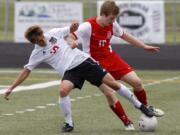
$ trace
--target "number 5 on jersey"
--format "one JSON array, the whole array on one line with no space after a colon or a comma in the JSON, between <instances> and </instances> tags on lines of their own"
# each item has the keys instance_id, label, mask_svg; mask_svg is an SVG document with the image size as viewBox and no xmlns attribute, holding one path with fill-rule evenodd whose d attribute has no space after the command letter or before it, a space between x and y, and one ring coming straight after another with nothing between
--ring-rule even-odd
<instances>
[{"instance_id":1,"label":"number 5 on jersey","mask_svg":"<svg viewBox=\"0 0 180 135\"><path fill-rule=\"evenodd\" d=\"M52 48L50 53L53 54L51 53L55 54L59 48L60 47L56 45L55 44Z\"/></svg>"}]
</instances>

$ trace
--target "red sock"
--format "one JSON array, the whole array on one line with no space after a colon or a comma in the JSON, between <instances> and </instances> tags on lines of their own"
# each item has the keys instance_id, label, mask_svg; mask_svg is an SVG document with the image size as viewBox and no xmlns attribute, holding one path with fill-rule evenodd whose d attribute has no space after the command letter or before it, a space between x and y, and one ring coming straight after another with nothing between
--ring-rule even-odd
<instances>
[{"instance_id":1,"label":"red sock","mask_svg":"<svg viewBox=\"0 0 180 135\"><path fill-rule=\"evenodd\" d=\"M124 110L120 102L118 101L117 101L114 106L110 106L110 107L117 116L121 119L125 126L126 124L127 126L130 122L133 123L128 119L127 115L126 115Z\"/></svg>"},{"instance_id":2,"label":"red sock","mask_svg":"<svg viewBox=\"0 0 180 135\"><path fill-rule=\"evenodd\" d=\"M146 92L143 88L141 91L134 91L134 93L139 101L145 105L147 105L147 99Z\"/></svg>"}]
</instances>

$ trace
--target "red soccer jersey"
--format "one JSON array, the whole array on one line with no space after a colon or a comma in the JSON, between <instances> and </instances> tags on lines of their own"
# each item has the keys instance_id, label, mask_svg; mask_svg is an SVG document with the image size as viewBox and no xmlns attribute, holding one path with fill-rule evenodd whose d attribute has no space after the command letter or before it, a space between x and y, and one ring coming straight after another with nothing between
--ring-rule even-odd
<instances>
[{"instance_id":1,"label":"red soccer jersey","mask_svg":"<svg viewBox=\"0 0 180 135\"><path fill-rule=\"evenodd\" d=\"M107 56L112 55L112 50L110 44L110 40L113 34L113 27L112 29L113 25L112 24L108 26L104 27L102 27L96 23L96 18L92 18L87 21L91 24L91 28L92 32L91 30L90 45L90 53L92 57L99 60L100 59L106 58Z\"/></svg>"},{"instance_id":2,"label":"red soccer jersey","mask_svg":"<svg viewBox=\"0 0 180 135\"><path fill-rule=\"evenodd\" d=\"M96 17L89 19L88 21L80 25L77 32L75 32L75 34L78 38L79 39L80 38L82 42L82 47L84 52L88 53L96 60L109 72L117 79L119 79L124 75L129 72L132 71L132 68L124 61L113 51L112 50L110 44L110 40L113 35L117 37L121 37L123 35L123 31L117 23L117 22L114 23L105 27L100 26L96 21Z\"/></svg>"}]
</instances>

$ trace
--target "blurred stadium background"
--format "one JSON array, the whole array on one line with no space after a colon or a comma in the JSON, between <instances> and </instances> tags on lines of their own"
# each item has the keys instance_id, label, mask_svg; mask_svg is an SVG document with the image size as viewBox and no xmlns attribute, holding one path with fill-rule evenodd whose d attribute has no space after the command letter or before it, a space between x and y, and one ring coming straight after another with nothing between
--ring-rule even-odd
<instances>
[{"instance_id":1,"label":"blurred stadium background","mask_svg":"<svg viewBox=\"0 0 180 135\"><path fill-rule=\"evenodd\" d=\"M138 129L138 119L141 114L126 101L122 97L118 96L122 102L127 112L135 124L137 131L129 133L123 130L123 126L115 116L108 109L105 99L97 89L88 83L85 84L81 92L76 90L72 92L71 97L73 100L73 114L76 126L75 130L76 131L70 134L83 135L87 134L92 135L130 135L143 135L147 134L160 135L180 135L180 108L179 100L180 76L180 0L129 0L131 3L138 2L150 2L154 3L159 2L163 2L163 10L160 12L164 14L164 30L163 28L164 34L156 36L164 37L165 42L158 43L158 38L156 43L150 43L161 47L161 51L156 54L150 54L141 49L139 49L123 43L119 44L115 43L112 44L113 49L123 57L128 63L134 67L148 90L148 98L151 103L152 104L164 110L166 113L165 117L158 119L159 124L156 132L152 133L141 133ZM0 135L59 135L59 127L63 120L62 114L59 115L59 110L57 105L59 82L59 76L46 65L41 65L38 69L34 70L28 79L17 89L24 90L13 94L10 101L5 101L2 95L4 91L12 82L26 63L33 48L29 43L15 41L15 30L21 36L23 36L22 30L25 26L22 24L15 28L15 4L22 2L37 2L37 0L0 0L0 82ZM78 2L82 4L82 21L84 21L90 17L97 15L97 11L98 5L96 0L38 0L38 2L63 2L67 3L74 2ZM73 9L68 15L73 15ZM126 3L128 0L120 0ZM35 91L26 91L28 90L35 89ZM70 18L77 15L67 17ZM152 35L148 37L155 36L151 34Z\"/></svg>"},{"instance_id":2,"label":"blurred stadium background","mask_svg":"<svg viewBox=\"0 0 180 135\"><path fill-rule=\"evenodd\" d=\"M177 37L180 37L180 15L179 17L180 11L180 1L178 0L164 0L165 4L165 21L166 39L166 43L170 45L177 45L179 42L180 44L180 39ZM19 1L30 1L34 2L38 0L1 0L0 3L0 19L2 20L0 23L0 41L12 41L14 40L13 35L14 37L14 2ZM83 19L85 20L90 17L98 15L97 14L97 1L95 0L73 0L73 2L82 2L83 4ZM55 2L60 2L64 0L40 0L38 1ZM66 2L72 2L72 0L66 0ZM137 0L131 0L132 2L135 1L139 1ZM159 0L153 0L155 2ZM120 0L123 1L128 1L126 0ZM145 0L143 1L147 1L149 0Z\"/></svg>"},{"instance_id":3,"label":"blurred stadium background","mask_svg":"<svg viewBox=\"0 0 180 135\"><path fill-rule=\"evenodd\" d=\"M133 48L127 45L125 46L112 44L113 48L126 60L134 67L138 69L176 69L176 70L180 69L180 52L179 54L180 46L180 14L180 0L163 0L165 1L160 0L163 4L163 10L161 10L161 14L159 15L160 21L158 18L158 13L157 16L154 16L154 20L158 20L154 23L154 26L149 27L149 29L153 29L157 22L161 22L162 28L160 34L154 34L155 36L148 39L149 40L153 40L154 37L156 37L155 42L150 44L155 44L161 46L161 52L157 54L153 55L151 54L145 53L139 49ZM20 23L17 25L15 25L17 21L18 15L15 15L15 3L26 2L38 2L35 0L0 0L0 20L1 18L0 27L0 58L1 56L0 65L2 67L18 67L25 64L31 51L33 47L31 46L23 46L28 43L18 42L17 37L19 35L23 38L23 31L26 27L26 25ZM38 0L41 2L78 2L82 4L82 17L80 22L84 21L90 17L97 15L97 9L98 5L96 0L72 0L74 1L68 0L65 1L61 0ZM144 0L144 2L152 2L154 3L159 2L159 0L147 1L149 0ZM137 2L140 0L131 0L130 3ZM64 24L65 25L70 24L69 18L69 22ZM145 14L144 16L148 21L148 16L147 18ZM63 21L62 23L58 26L63 26ZM68 14L71 15L73 10ZM126 0L120 0L125 2ZM58 20L60 23L61 19ZM168 60L169 64L166 63ZM145 42L147 41L145 38ZM72 15L75 16L77 15ZM162 22L163 19L163 24Z\"/></svg>"}]
</instances>

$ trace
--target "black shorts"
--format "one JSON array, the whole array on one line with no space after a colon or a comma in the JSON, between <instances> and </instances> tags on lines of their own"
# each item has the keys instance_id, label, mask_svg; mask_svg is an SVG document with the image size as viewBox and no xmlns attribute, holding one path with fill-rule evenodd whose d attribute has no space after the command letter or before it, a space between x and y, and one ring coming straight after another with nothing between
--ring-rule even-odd
<instances>
[{"instance_id":1,"label":"black shorts","mask_svg":"<svg viewBox=\"0 0 180 135\"><path fill-rule=\"evenodd\" d=\"M87 59L82 63L76 67L70 70L66 71L62 79L63 80L67 80L71 81L74 85L75 88L77 88L81 89L83 85L85 80L86 80L92 84L98 87L102 84L102 80L103 78L107 73L107 71L101 67L98 63L94 61L90 58Z\"/></svg>"}]
</instances>

